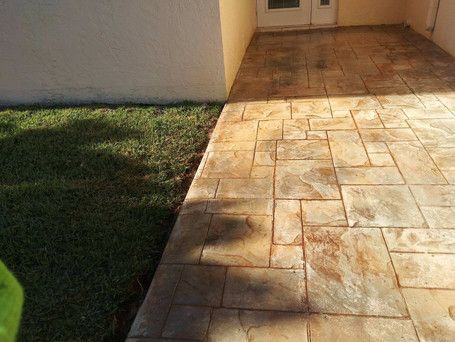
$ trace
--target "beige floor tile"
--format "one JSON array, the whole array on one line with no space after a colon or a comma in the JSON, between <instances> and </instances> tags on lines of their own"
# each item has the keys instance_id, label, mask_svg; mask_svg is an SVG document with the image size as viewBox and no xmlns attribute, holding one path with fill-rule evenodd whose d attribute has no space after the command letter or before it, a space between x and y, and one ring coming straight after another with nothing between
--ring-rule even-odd
<instances>
[{"instance_id":1,"label":"beige floor tile","mask_svg":"<svg viewBox=\"0 0 455 342\"><path fill-rule=\"evenodd\" d=\"M173 306L170 311L165 325L163 329L163 337L177 339L193 339L202 340L206 335L210 320L211 309L208 307L184 306Z\"/></svg>"},{"instance_id":2,"label":"beige floor tile","mask_svg":"<svg viewBox=\"0 0 455 342\"><path fill-rule=\"evenodd\" d=\"M248 268L234 267L228 269L223 300L223 306L228 307L265 310L294 311L299 311L303 312L307 310L306 296L305 291L305 275L304 270L284 269L258 268Z\"/></svg>"},{"instance_id":3,"label":"beige floor tile","mask_svg":"<svg viewBox=\"0 0 455 342\"><path fill-rule=\"evenodd\" d=\"M250 151L255 149L255 141L239 142L215 142L211 141L208 146L207 148L207 152L224 151Z\"/></svg>"},{"instance_id":4,"label":"beige floor tile","mask_svg":"<svg viewBox=\"0 0 455 342\"><path fill-rule=\"evenodd\" d=\"M430 228L455 228L455 206L449 207L429 207L421 206L421 210Z\"/></svg>"},{"instance_id":5,"label":"beige floor tile","mask_svg":"<svg viewBox=\"0 0 455 342\"><path fill-rule=\"evenodd\" d=\"M272 219L268 216L250 216L228 215L215 215L212 220L202 254L201 259L201 263L205 264L220 265L257 266L269 266L270 245L272 241Z\"/></svg>"},{"instance_id":6,"label":"beige floor tile","mask_svg":"<svg viewBox=\"0 0 455 342\"><path fill-rule=\"evenodd\" d=\"M389 251L394 252L435 253L455 253L455 230L445 229L423 229L401 228L384 228L383 231L384 237L387 243Z\"/></svg>"},{"instance_id":7,"label":"beige floor tile","mask_svg":"<svg viewBox=\"0 0 455 342\"><path fill-rule=\"evenodd\" d=\"M444 148L427 148L427 150L430 155L447 180L452 184L455 183L455 147L448 147ZM452 181L449 180L452 179Z\"/></svg>"},{"instance_id":8,"label":"beige floor tile","mask_svg":"<svg viewBox=\"0 0 455 342\"><path fill-rule=\"evenodd\" d=\"M307 342L307 316L304 314L267 311L253 311L230 309L215 309L213 315L208 335L208 341L213 342L226 342L237 341L241 342L258 341L294 341Z\"/></svg>"},{"instance_id":9,"label":"beige floor tile","mask_svg":"<svg viewBox=\"0 0 455 342\"><path fill-rule=\"evenodd\" d=\"M352 118L326 118L322 119L309 119L311 130L345 130L356 129L355 123Z\"/></svg>"},{"instance_id":10,"label":"beige floor tile","mask_svg":"<svg viewBox=\"0 0 455 342\"><path fill-rule=\"evenodd\" d=\"M273 180L270 178L266 179L221 179L216 196L218 198L272 198L273 192Z\"/></svg>"},{"instance_id":11,"label":"beige floor tile","mask_svg":"<svg viewBox=\"0 0 455 342\"><path fill-rule=\"evenodd\" d=\"M221 306L222 295L225 279L226 268L218 266L186 265L183 270L182 275L174 296L174 304L194 305Z\"/></svg>"},{"instance_id":12,"label":"beige floor tile","mask_svg":"<svg viewBox=\"0 0 455 342\"><path fill-rule=\"evenodd\" d=\"M166 320L167 313L172 303L173 295L175 289L179 281L183 269L183 265L159 265L155 272L153 280L147 293L147 295L138 312L129 333L130 336L139 336L149 338L157 338L161 336L161 330Z\"/></svg>"},{"instance_id":13,"label":"beige floor tile","mask_svg":"<svg viewBox=\"0 0 455 342\"><path fill-rule=\"evenodd\" d=\"M283 137L283 121L281 120L267 120L265 121L259 121L259 126L257 135L257 139L260 140L275 140L282 139Z\"/></svg>"},{"instance_id":14,"label":"beige floor tile","mask_svg":"<svg viewBox=\"0 0 455 342\"><path fill-rule=\"evenodd\" d=\"M291 107L289 103L255 103L251 104L247 104L244 111L243 116L243 120L253 120L276 119L291 119Z\"/></svg>"},{"instance_id":15,"label":"beige floor tile","mask_svg":"<svg viewBox=\"0 0 455 342\"><path fill-rule=\"evenodd\" d=\"M327 98L317 98L315 99L297 100L292 102L292 118L295 119L321 118L332 118L331 110L329 102Z\"/></svg>"},{"instance_id":16,"label":"beige floor tile","mask_svg":"<svg viewBox=\"0 0 455 342\"><path fill-rule=\"evenodd\" d=\"M400 93L399 90L396 94L392 89L390 92L388 91L382 94L376 94L379 101L384 108L424 108L424 106L417 96L411 93Z\"/></svg>"},{"instance_id":17,"label":"beige floor tile","mask_svg":"<svg viewBox=\"0 0 455 342\"><path fill-rule=\"evenodd\" d=\"M251 151L222 151L218 152L209 152L205 166L202 173L202 178L244 178L249 176L252 164L253 164L254 153Z\"/></svg>"},{"instance_id":18,"label":"beige floor tile","mask_svg":"<svg viewBox=\"0 0 455 342\"><path fill-rule=\"evenodd\" d=\"M354 227L426 227L425 222L416 204L414 199L407 186L391 185L361 186L354 186L346 185L342 187L342 191L344 202L346 208L349 226Z\"/></svg>"},{"instance_id":19,"label":"beige floor tile","mask_svg":"<svg viewBox=\"0 0 455 342\"><path fill-rule=\"evenodd\" d=\"M405 287L430 288L440 288L455 289L455 277L452 276L455 274L455 254L428 254L406 253L391 253L391 257L397 274L400 286Z\"/></svg>"},{"instance_id":20,"label":"beige floor tile","mask_svg":"<svg viewBox=\"0 0 455 342\"><path fill-rule=\"evenodd\" d=\"M393 142L387 144L395 161L403 176L408 184L446 184L446 181L432 160L430 156L419 142Z\"/></svg>"},{"instance_id":21,"label":"beige floor tile","mask_svg":"<svg viewBox=\"0 0 455 342\"><path fill-rule=\"evenodd\" d=\"M177 219L163 254L161 262L166 263L182 263L193 264L198 263L204 242L209 226L211 218L211 215L193 214L195 215L180 215Z\"/></svg>"},{"instance_id":22,"label":"beige floor tile","mask_svg":"<svg viewBox=\"0 0 455 342\"><path fill-rule=\"evenodd\" d=\"M328 132L328 137L334 165L338 167L361 166L365 166L369 165L369 160L359 135L356 131L340 131L332 132Z\"/></svg>"},{"instance_id":23,"label":"beige floor tile","mask_svg":"<svg viewBox=\"0 0 455 342\"><path fill-rule=\"evenodd\" d=\"M310 321L310 326L311 342L342 341L359 341L380 342L411 341L418 341L414 327L411 320L371 317L347 316L312 315Z\"/></svg>"},{"instance_id":24,"label":"beige floor tile","mask_svg":"<svg viewBox=\"0 0 455 342\"><path fill-rule=\"evenodd\" d=\"M416 328L420 341L432 341L436 342L451 341L455 335L454 311L455 299L455 291L443 290L417 289L403 289L403 294L406 300L410 314Z\"/></svg>"},{"instance_id":25,"label":"beige floor tile","mask_svg":"<svg viewBox=\"0 0 455 342\"><path fill-rule=\"evenodd\" d=\"M187 194L186 199L203 199L214 198L217 190L219 179L211 179L203 178L194 180Z\"/></svg>"},{"instance_id":26,"label":"beige floor tile","mask_svg":"<svg viewBox=\"0 0 455 342\"><path fill-rule=\"evenodd\" d=\"M274 233L273 237L274 243L281 244L300 244L302 241L302 232L301 211L300 202L297 200L275 200L274 219Z\"/></svg>"},{"instance_id":27,"label":"beige floor tile","mask_svg":"<svg viewBox=\"0 0 455 342\"><path fill-rule=\"evenodd\" d=\"M309 305L312 312L317 312L347 314L360 314L402 317L406 315L406 308L397 285L396 280L380 230L371 228L362 229L305 227L305 249Z\"/></svg>"},{"instance_id":28,"label":"beige floor tile","mask_svg":"<svg viewBox=\"0 0 455 342\"><path fill-rule=\"evenodd\" d=\"M391 155L387 153L369 153L368 155L372 166L380 166L378 167L385 166L395 166L395 163Z\"/></svg>"},{"instance_id":29,"label":"beige floor tile","mask_svg":"<svg viewBox=\"0 0 455 342\"><path fill-rule=\"evenodd\" d=\"M394 87L399 86L397 87L405 86L404 82L402 80L399 76L395 74L387 75L382 74L380 75L375 75L367 76L363 77L365 83L367 87L367 88L371 89L378 88L390 87Z\"/></svg>"},{"instance_id":30,"label":"beige floor tile","mask_svg":"<svg viewBox=\"0 0 455 342\"><path fill-rule=\"evenodd\" d=\"M451 185L415 185L410 187L411 190L419 206L455 206L455 186Z\"/></svg>"},{"instance_id":31,"label":"beige floor tile","mask_svg":"<svg viewBox=\"0 0 455 342\"><path fill-rule=\"evenodd\" d=\"M275 193L275 197L279 199L339 199L340 197L334 170L330 161L318 160L294 160L290 161L278 160L276 168Z\"/></svg>"},{"instance_id":32,"label":"beige floor tile","mask_svg":"<svg viewBox=\"0 0 455 342\"><path fill-rule=\"evenodd\" d=\"M305 201L301 201L302 209L302 221L304 226L347 226L346 218L342 201L334 200L313 200L309 201L303 200Z\"/></svg>"},{"instance_id":33,"label":"beige floor tile","mask_svg":"<svg viewBox=\"0 0 455 342\"><path fill-rule=\"evenodd\" d=\"M260 179L269 178L273 178L274 176L274 170L275 170L274 166L257 166L253 165L250 176L252 178L262 178Z\"/></svg>"},{"instance_id":34,"label":"beige floor tile","mask_svg":"<svg viewBox=\"0 0 455 342\"><path fill-rule=\"evenodd\" d=\"M404 108L403 110L406 115L409 119L453 119L455 118L453 114L447 109L442 108L432 109L425 109L419 108L421 109L411 108Z\"/></svg>"},{"instance_id":35,"label":"beige floor tile","mask_svg":"<svg viewBox=\"0 0 455 342\"><path fill-rule=\"evenodd\" d=\"M360 129L359 131L363 141L366 142L389 142L410 141L416 141L417 139L414 133L411 129L403 128L394 129Z\"/></svg>"},{"instance_id":36,"label":"beige floor tile","mask_svg":"<svg viewBox=\"0 0 455 342\"><path fill-rule=\"evenodd\" d=\"M382 108L376 97L369 95L364 95L360 96L332 96L328 98L330 102L332 110L371 110L378 109Z\"/></svg>"},{"instance_id":37,"label":"beige floor tile","mask_svg":"<svg viewBox=\"0 0 455 342\"><path fill-rule=\"evenodd\" d=\"M327 138L327 132L325 131L308 131L307 134L307 139L310 140L326 140Z\"/></svg>"},{"instance_id":38,"label":"beige floor tile","mask_svg":"<svg viewBox=\"0 0 455 342\"><path fill-rule=\"evenodd\" d=\"M288 269L299 269L303 268L303 250L301 246L283 245L272 245L271 254L271 267L281 268Z\"/></svg>"},{"instance_id":39,"label":"beige floor tile","mask_svg":"<svg viewBox=\"0 0 455 342\"><path fill-rule=\"evenodd\" d=\"M387 153L389 152L388 148L386 144L382 142L365 142L364 144L365 148L368 153Z\"/></svg>"},{"instance_id":40,"label":"beige floor tile","mask_svg":"<svg viewBox=\"0 0 455 342\"><path fill-rule=\"evenodd\" d=\"M256 152L275 152L276 150L276 141L257 141L256 146Z\"/></svg>"},{"instance_id":41,"label":"beige floor tile","mask_svg":"<svg viewBox=\"0 0 455 342\"><path fill-rule=\"evenodd\" d=\"M409 127L406 121L407 120L407 116L405 115L401 109L395 108L391 108L387 109L381 109L377 110L377 111L382 122L385 128L405 128Z\"/></svg>"},{"instance_id":42,"label":"beige floor tile","mask_svg":"<svg viewBox=\"0 0 455 342\"><path fill-rule=\"evenodd\" d=\"M430 120L409 120L408 122L411 127L422 143L427 147L455 147L455 119L434 119Z\"/></svg>"},{"instance_id":43,"label":"beige floor tile","mask_svg":"<svg viewBox=\"0 0 455 342\"><path fill-rule=\"evenodd\" d=\"M246 215L273 215L273 200L269 199L264 199L220 199L208 200L206 212L213 214L223 214Z\"/></svg>"},{"instance_id":44,"label":"beige floor tile","mask_svg":"<svg viewBox=\"0 0 455 342\"><path fill-rule=\"evenodd\" d=\"M222 122L217 125L213 133L212 138L212 142L237 142L252 141L256 140L257 125L257 121L243 121L241 122L228 122L224 123Z\"/></svg>"},{"instance_id":45,"label":"beige floor tile","mask_svg":"<svg viewBox=\"0 0 455 342\"><path fill-rule=\"evenodd\" d=\"M331 95L342 95L365 94L367 91L361 78L356 75L345 77L338 77L332 78L328 77L324 79L325 86L328 94Z\"/></svg>"},{"instance_id":46,"label":"beige floor tile","mask_svg":"<svg viewBox=\"0 0 455 342\"><path fill-rule=\"evenodd\" d=\"M304 119L294 119L290 120L284 120L283 127L283 139L306 139L306 131L309 130L309 125L308 120Z\"/></svg>"},{"instance_id":47,"label":"beige floor tile","mask_svg":"<svg viewBox=\"0 0 455 342\"><path fill-rule=\"evenodd\" d=\"M339 184L385 184L404 184L404 181L399 171L396 167L357 167L355 168L336 168L337 177Z\"/></svg>"},{"instance_id":48,"label":"beige floor tile","mask_svg":"<svg viewBox=\"0 0 455 342\"><path fill-rule=\"evenodd\" d=\"M273 166L275 165L276 157L276 152L255 152L253 166Z\"/></svg>"},{"instance_id":49,"label":"beige floor tile","mask_svg":"<svg viewBox=\"0 0 455 342\"><path fill-rule=\"evenodd\" d=\"M328 143L326 140L283 140L278 142L277 151L277 155L278 159L303 159L326 160L330 160L331 156Z\"/></svg>"},{"instance_id":50,"label":"beige floor tile","mask_svg":"<svg viewBox=\"0 0 455 342\"><path fill-rule=\"evenodd\" d=\"M362 128L384 128L384 127L376 111L374 110L355 110L351 112L357 125L357 127Z\"/></svg>"}]
</instances>

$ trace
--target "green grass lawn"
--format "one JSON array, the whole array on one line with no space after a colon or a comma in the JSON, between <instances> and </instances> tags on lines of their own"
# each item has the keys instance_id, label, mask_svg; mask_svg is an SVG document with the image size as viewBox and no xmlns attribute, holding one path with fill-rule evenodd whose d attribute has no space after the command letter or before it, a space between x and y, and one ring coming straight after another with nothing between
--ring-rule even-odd
<instances>
[{"instance_id":1,"label":"green grass lawn","mask_svg":"<svg viewBox=\"0 0 455 342\"><path fill-rule=\"evenodd\" d=\"M220 105L201 105L183 104L174 106L85 107L50 109L12 109L0 110L0 257L21 282L25 291L25 303L20 335L21 340L85 340L120 339L125 336L138 305L144 296L171 229L176 209L183 199L194 169L197 165L208 139L208 133L215 123L221 109Z\"/></svg>"}]
</instances>

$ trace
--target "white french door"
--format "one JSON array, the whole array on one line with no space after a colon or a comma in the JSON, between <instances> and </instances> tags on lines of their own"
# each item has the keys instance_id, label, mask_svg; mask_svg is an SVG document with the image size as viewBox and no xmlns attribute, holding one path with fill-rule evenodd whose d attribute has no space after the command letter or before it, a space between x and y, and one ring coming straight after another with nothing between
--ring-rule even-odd
<instances>
[{"instance_id":1,"label":"white french door","mask_svg":"<svg viewBox=\"0 0 455 342\"><path fill-rule=\"evenodd\" d=\"M336 24L338 11L338 0L257 0L257 11L258 27L266 28L269 27L287 27L298 26L321 25L331 25Z\"/></svg>"}]
</instances>

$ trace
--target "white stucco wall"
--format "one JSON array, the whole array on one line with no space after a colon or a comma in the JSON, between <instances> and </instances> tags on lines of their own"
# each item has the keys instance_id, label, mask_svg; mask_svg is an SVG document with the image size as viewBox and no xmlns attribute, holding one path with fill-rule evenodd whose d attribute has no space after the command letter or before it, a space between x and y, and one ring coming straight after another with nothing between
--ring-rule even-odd
<instances>
[{"instance_id":1,"label":"white stucco wall","mask_svg":"<svg viewBox=\"0 0 455 342\"><path fill-rule=\"evenodd\" d=\"M340 26L363 25L397 24L402 23L404 20L405 0L339 0L339 5L338 23Z\"/></svg>"},{"instance_id":2,"label":"white stucco wall","mask_svg":"<svg viewBox=\"0 0 455 342\"><path fill-rule=\"evenodd\" d=\"M226 89L218 0L0 0L0 104L62 103L111 102L165 102L185 100L224 100L227 94Z\"/></svg>"},{"instance_id":3,"label":"white stucco wall","mask_svg":"<svg viewBox=\"0 0 455 342\"><path fill-rule=\"evenodd\" d=\"M406 11L405 15L407 23L411 26L412 29L432 40L442 48L448 52L453 56L455 56L455 26L454 22L455 14L455 0L440 0L439 10L434 30L433 32L426 31L426 21L430 4L430 0L406 0Z\"/></svg>"},{"instance_id":4,"label":"white stucco wall","mask_svg":"<svg viewBox=\"0 0 455 342\"><path fill-rule=\"evenodd\" d=\"M246 50L250 43L257 26L256 5L256 0L219 0L220 6L220 13L224 60L226 87L228 93L232 86Z\"/></svg>"}]
</instances>

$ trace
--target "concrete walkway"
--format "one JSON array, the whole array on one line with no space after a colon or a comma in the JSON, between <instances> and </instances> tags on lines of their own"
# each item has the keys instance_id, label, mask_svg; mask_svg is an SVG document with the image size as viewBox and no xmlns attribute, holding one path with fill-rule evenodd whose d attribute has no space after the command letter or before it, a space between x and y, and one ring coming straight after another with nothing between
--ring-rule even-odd
<instances>
[{"instance_id":1,"label":"concrete walkway","mask_svg":"<svg viewBox=\"0 0 455 342\"><path fill-rule=\"evenodd\" d=\"M130 332L131 338L227 341L444 341L455 340L455 66L452 58L421 36L399 28L382 26L319 31L256 35L245 57L229 101L223 111L177 221L146 299Z\"/></svg>"}]
</instances>

